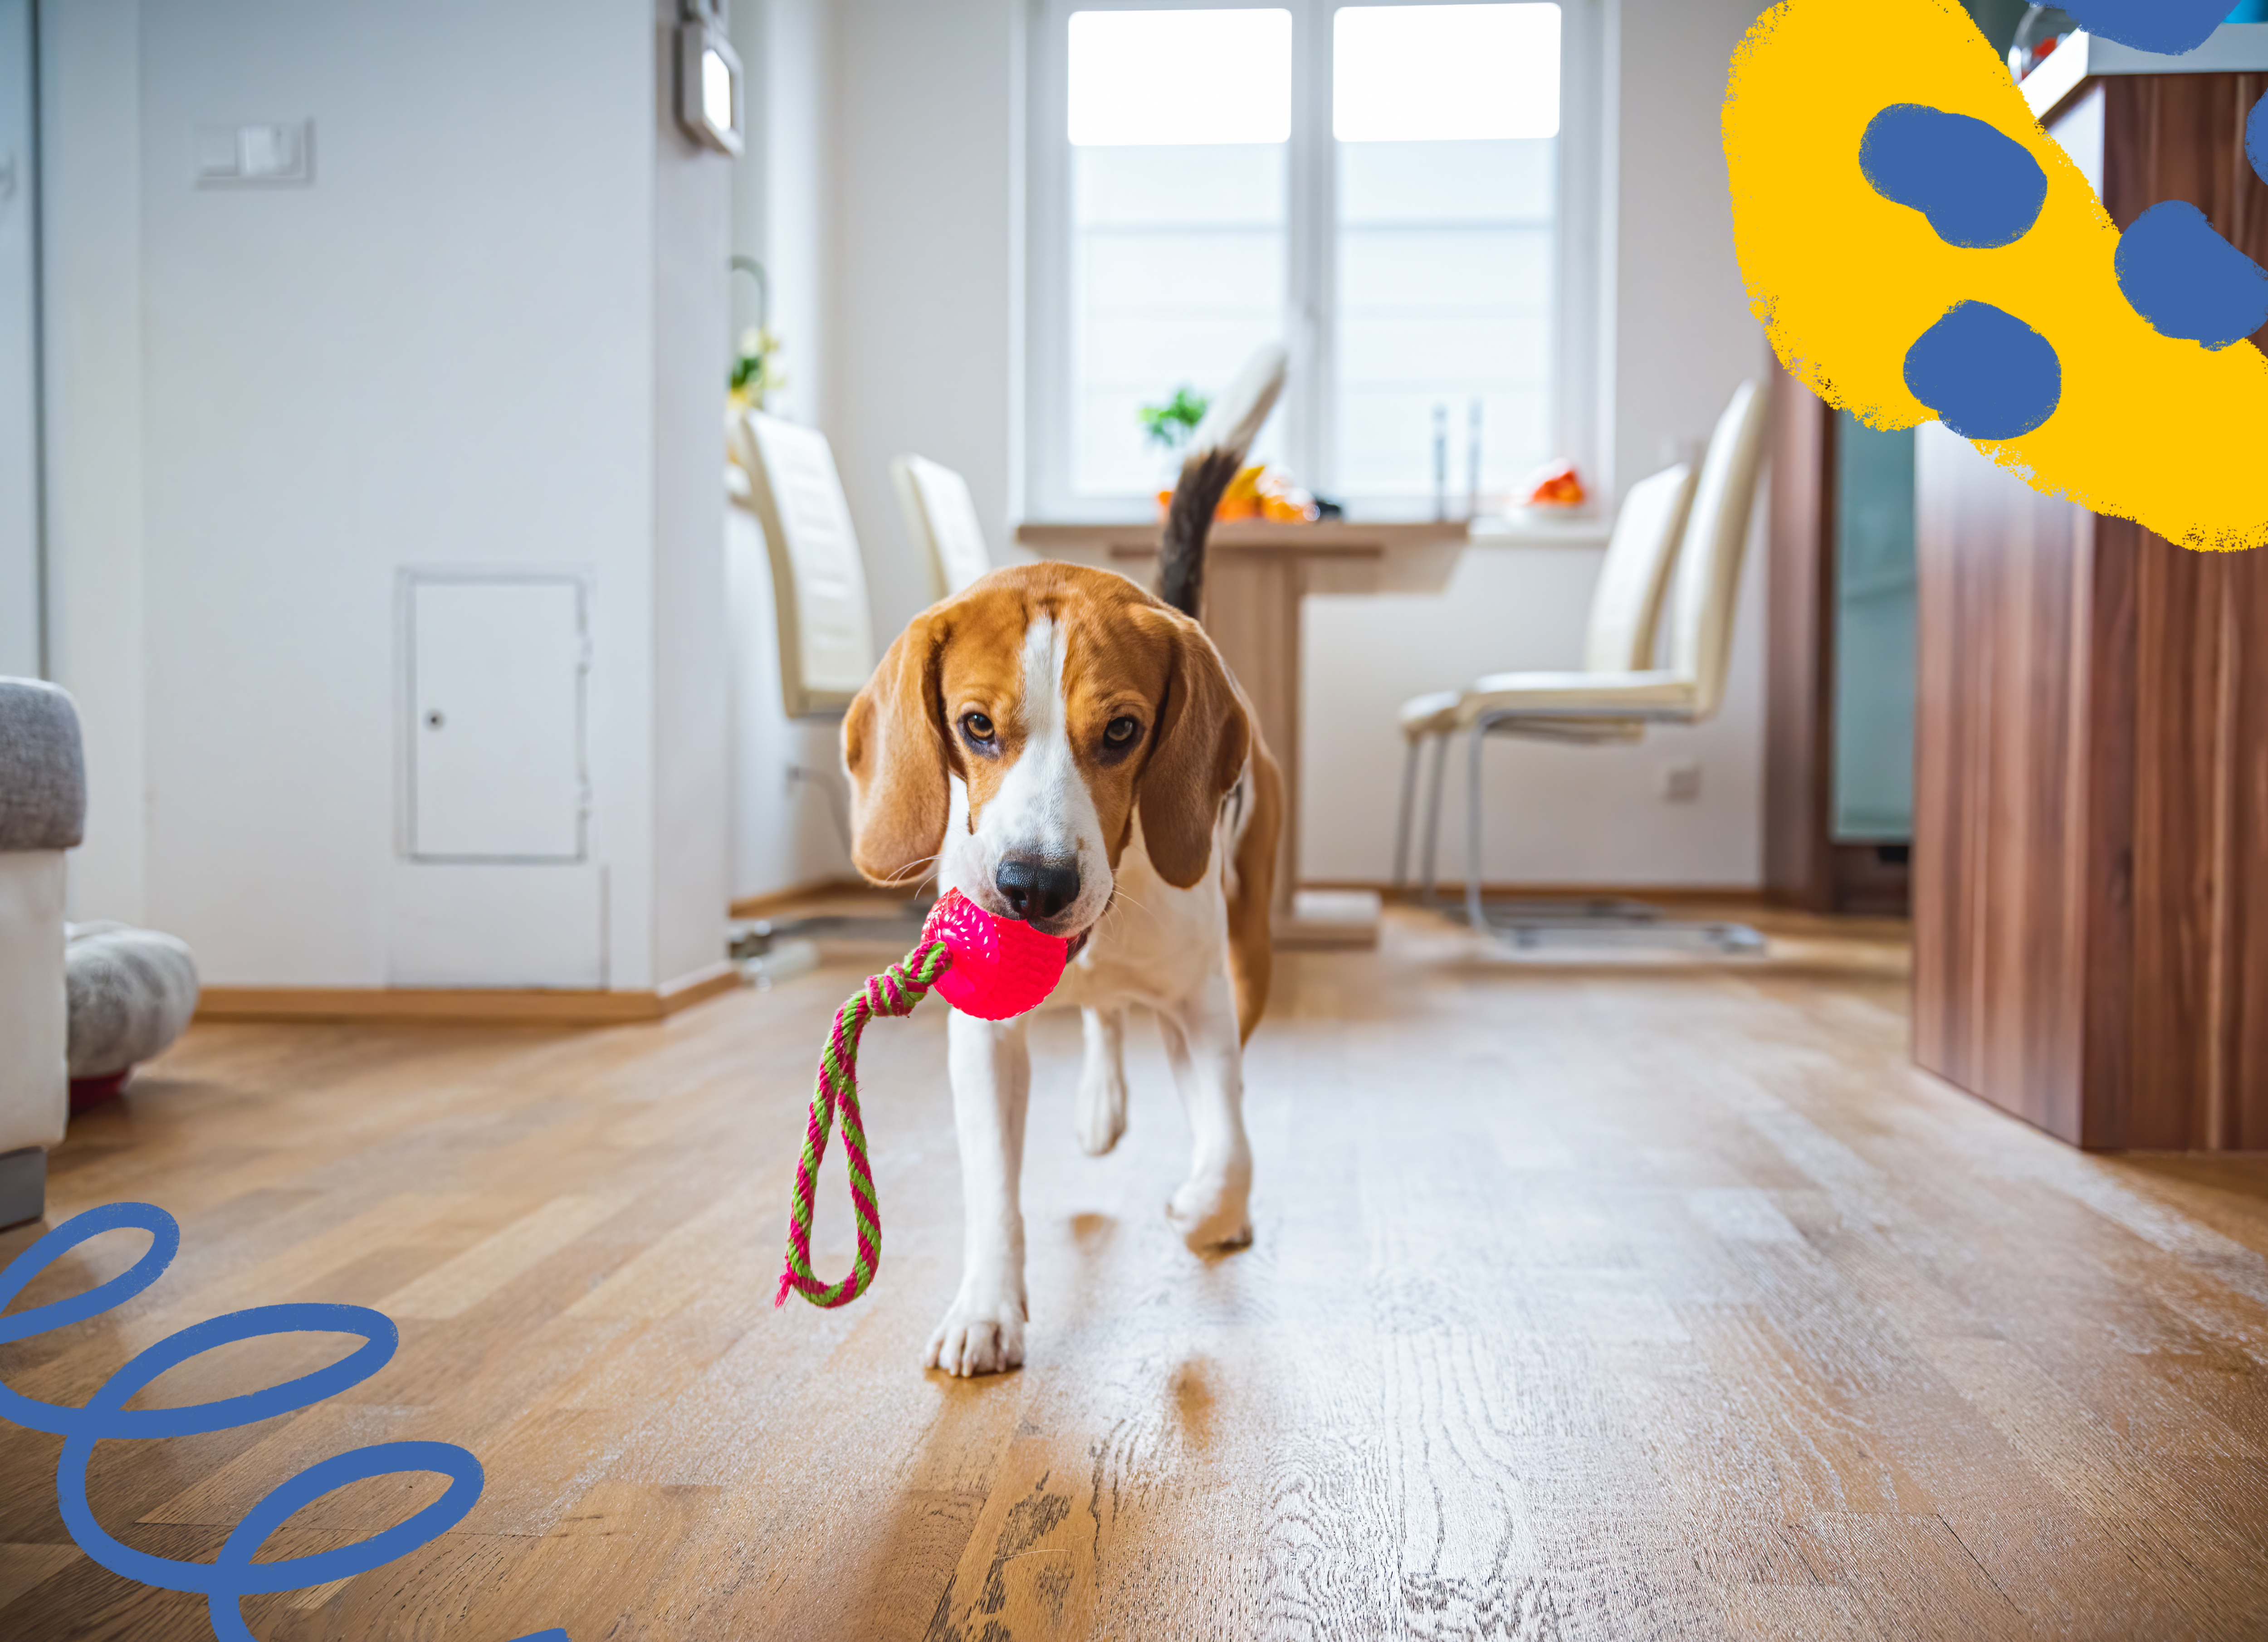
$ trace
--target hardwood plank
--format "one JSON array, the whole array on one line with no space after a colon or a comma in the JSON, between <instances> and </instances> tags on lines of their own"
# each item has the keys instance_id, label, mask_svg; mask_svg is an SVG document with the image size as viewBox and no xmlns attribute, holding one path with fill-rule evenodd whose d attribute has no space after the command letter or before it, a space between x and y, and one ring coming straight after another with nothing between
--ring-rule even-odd
<instances>
[{"instance_id":1,"label":"hardwood plank","mask_svg":"<svg viewBox=\"0 0 2268 1642\"><path fill-rule=\"evenodd\" d=\"M35 1543L32 1544L0 1544L0 1611L20 1595L75 1563L83 1560L83 1555L71 1544Z\"/></svg>"},{"instance_id":2,"label":"hardwood plank","mask_svg":"<svg viewBox=\"0 0 2268 1642\"><path fill-rule=\"evenodd\" d=\"M202 1316L286 1299L344 1299L401 1312L400 1353L364 1385L296 1415L202 1438L99 1445L89 1484L99 1519L136 1546L205 1558L259 1497L320 1458L378 1440L454 1441L481 1457L488 1489L460 1528L368 1575L246 1603L254 1634L289 1642L568 1629L572 1637L1758 1637L2257 1635L2267 1625L2268 1159L2088 1156L1909 1066L1905 957L1896 926L1759 913L1774 951L1761 962L1491 953L1432 915L1391 910L1380 952L1289 954L1246 1069L1259 1181L1251 1250L1199 1260L1159 1215L1188 1144L1154 1032L1131 1034L1132 1128L1109 1157L1087 1159L1072 1139L1076 1017L1038 1018L1026 1199L1032 1321L1022 1372L971 1384L920 1372L919 1350L956 1282L961 1211L936 1014L873 1030L861 1078L887 1236L875 1289L842 1311L770 1306L813 1053L858 962L654 1026L579 1033L521 1029L199 1025L114 1115L75 1128L56 1158L55 1213L136 1194L175 1207L185 1249L162 1284L119 1313L0 1350L0 1375L29 1395L81 1402L127 1354ZM69 1547L53 1499L59 1440L0 1426L0 1636L172 1641L208 1635L202 1602L117 1581ZM369 1535L438 1495L438 1479L410 1476L337 1490L287 1524L269 1554L298 1554ZM151 1389L155 1403L224 1396L328 1360L338 1342L302 1336L195 1359ZM55 1299L124 1269L139 1239L85 1248L26 1297ZM849 1218L830 1171L817 1228L822 1270L848 1262Z\"/></svg>"}]
</instances>

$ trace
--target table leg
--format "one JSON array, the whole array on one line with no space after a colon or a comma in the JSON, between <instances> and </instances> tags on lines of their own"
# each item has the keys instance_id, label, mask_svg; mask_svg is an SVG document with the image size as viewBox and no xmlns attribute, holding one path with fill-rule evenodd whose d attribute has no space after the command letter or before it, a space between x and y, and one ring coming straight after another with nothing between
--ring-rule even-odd
<instances>
[{"instance_id":1,"label":"table leg","mask_svg":"<svg viewBox=\"0 0 2268 1642\"><path fill-rule=\"evenodd\" d=\"M1294 555L1214 554L1207 567L1206 629L1253 706L1263 738L1282 770L1285 800L1272 909L1278 945L1374 946L1378 934L1375 897L1361 906L1335 905L1307 918L1300 917L1297 887L1300 824L1301 601L1307 583L1306 568Z\"/></svg>"}]
</instances>

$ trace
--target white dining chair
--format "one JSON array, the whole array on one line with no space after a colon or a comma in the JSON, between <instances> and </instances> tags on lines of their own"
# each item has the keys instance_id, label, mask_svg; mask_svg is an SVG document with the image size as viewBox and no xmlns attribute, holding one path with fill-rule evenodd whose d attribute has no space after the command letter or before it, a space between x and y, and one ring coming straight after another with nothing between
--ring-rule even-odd
<instances>
[{"instance_id":1,"label":"white dining chair","mask_svg":"<svg viewBox=\"0 0 2268 1642\"><path fill-rule=\"evenodd\" d=\"M932 571L932 598L945 598L961 591L994 568L976 506L965 480L958 472L916 454L902 454L893 458L891 468L895 487L910 532L925 551Z\"/></svg>"},{"instance_id":2,"label":"white dining chair","mask_svg":"<svg viewBox=\"0 0 2268 1642\"><path fill-rule=\"evenodd\" d=\"M841 715L877 665L862 559L843 486L828 441L821 432L751 411L741 415L734 430L740 465L748 475L751 507L762 530L773 574L784 703L792 719Z\"/></svg>"},{"instance_id":3,"label":"white dining chair","mask_svg":"<svg viewBox=\"0 0 2268 1642\"><path fill-rule=\"evenodd\" d=\"M1603 676L1642 670L1651 665L1661 609L1695 487L1690 468L1681 463L1634 484L1618 511L1589 606L1583 659L1584 671ZM1426 896L1432 894L1440 789L1448 740L1460 728L1461 690L1423 694L1403 704L1399 719L1406 746L1394 871L1395 886L1403 888L1423 751L1434 750L1428 795L1423 875ZM1594 726L1571 720L1563 738L1630 740L1640 733L1635 726L1609 722Z\"/></svg>"},{"instance_id":4,"label":"white dining chair","mask_svg":"<svg viewBox=\"0 0 2268 1642\"><path fill-rule=\"evenodd\" d=\"M789 719L839 721L877 665L861 553L831 447L822 432L748 411L729 425L738 468L747 475L746 506L761 527L772 574L783 704ZM839 937L901 940L917 931L930 900L925 890L886 917L828 914L747 922L734 926L733 957L762 960L791 939ZM851 847L847 795L838 790L836 771L794 771L820 788L847 854Z\"/></svg>"},{"instance_id":5,"label":"white dining chair","mask_svg":"<svg viewBox=\"0 0 2268 1642\"><path fill-rule=\"evenodd\" d=\"M1513 672L1485 676L1461 692L1415 698L1401 712L1406 738L1404 812L1408 811L1420 743L1462 733L1469 738L1465 914L1476 931L1491 928L1482 898L1483 750L1489 736L1507 735L1591 744L1638 740L1650 723L1698 724L1713 716L1721 703L1729 664L1735 599L1764 447L1766 400L1755 381L1740 384L1718 422L1686 508L1677 498L1687 481L1679 469L1667 470L1634 487L1618 520L1594 603L1583 670ZM1673 925L1646 908L1616 906L1605 920L1660 933L1689 927L1732 949L1762 945L1754 931L1734 924ZM1669 665L1650 666L1668 559L1659 539L1665 528L1678 539L1669 592ZM1436 763L1426 846L1426 881L1430 896L1444 747ZM1506 927L1530 929L1601 922L1536 913L1514 917ZM1396 876L1401 877L1403 852L1398 846Z\"/></svg>"}]
</instances>

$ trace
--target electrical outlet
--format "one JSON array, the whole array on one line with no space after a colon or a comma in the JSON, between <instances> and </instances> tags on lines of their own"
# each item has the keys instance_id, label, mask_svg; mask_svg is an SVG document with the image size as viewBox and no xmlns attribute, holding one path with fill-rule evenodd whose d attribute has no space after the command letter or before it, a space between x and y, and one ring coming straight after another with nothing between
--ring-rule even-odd
<instances>
[{"instance_id":1,"label":"electrical outlet","mask_svg":"<svg viewBox=\"0 0 2268 1642\"><path fill-rule=\"evenodd\" d=\"M1702 766L1698 760L1686 759L1661 765L1658 773L1658 788L1660 798L1666 802L1677 803L1697 801L1701 793Z\"/></svg>"},{"instance_id":2,"label":"electrical outlet","mask_svg":"<svg viewBox=\"0 0 2268 1642\"><path fill-rule=\"evenodd\" d=\"M201 188L306 186L312 182L312 121L242 125L199 125L195 134L195 186Z\"/></svg>"}]
</instances>

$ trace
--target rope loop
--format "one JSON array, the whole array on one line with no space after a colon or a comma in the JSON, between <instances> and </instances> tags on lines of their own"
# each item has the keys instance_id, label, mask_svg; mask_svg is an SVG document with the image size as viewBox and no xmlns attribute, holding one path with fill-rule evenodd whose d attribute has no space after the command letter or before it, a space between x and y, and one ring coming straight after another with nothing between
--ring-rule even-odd
<instances>
[{"instance_id":1,"label":"rope loop","mask_svg":"<svg viewBox=\"0 0 2268 1642\"><path fill-rule=\"evenodd\" d=\"M924 940L899 962L873 975L837 1011L818 1067L803 1150L798 1163L784 1264L774 1306L782 1307L792 1290L822 1308L843 1306L866 1292L878 1269L880 1257L880 1221L858 1103L856 1067L860 1037L868 1021L876 1016L896 1018L909 1015L952 964L952 954L942 940ZM811 1267L810 1237L818 1178L831 1132L839 1117L856 1226L858 1250L850 1273L832 1286L822 1282Z\"/></svg>"}]
</instances>

